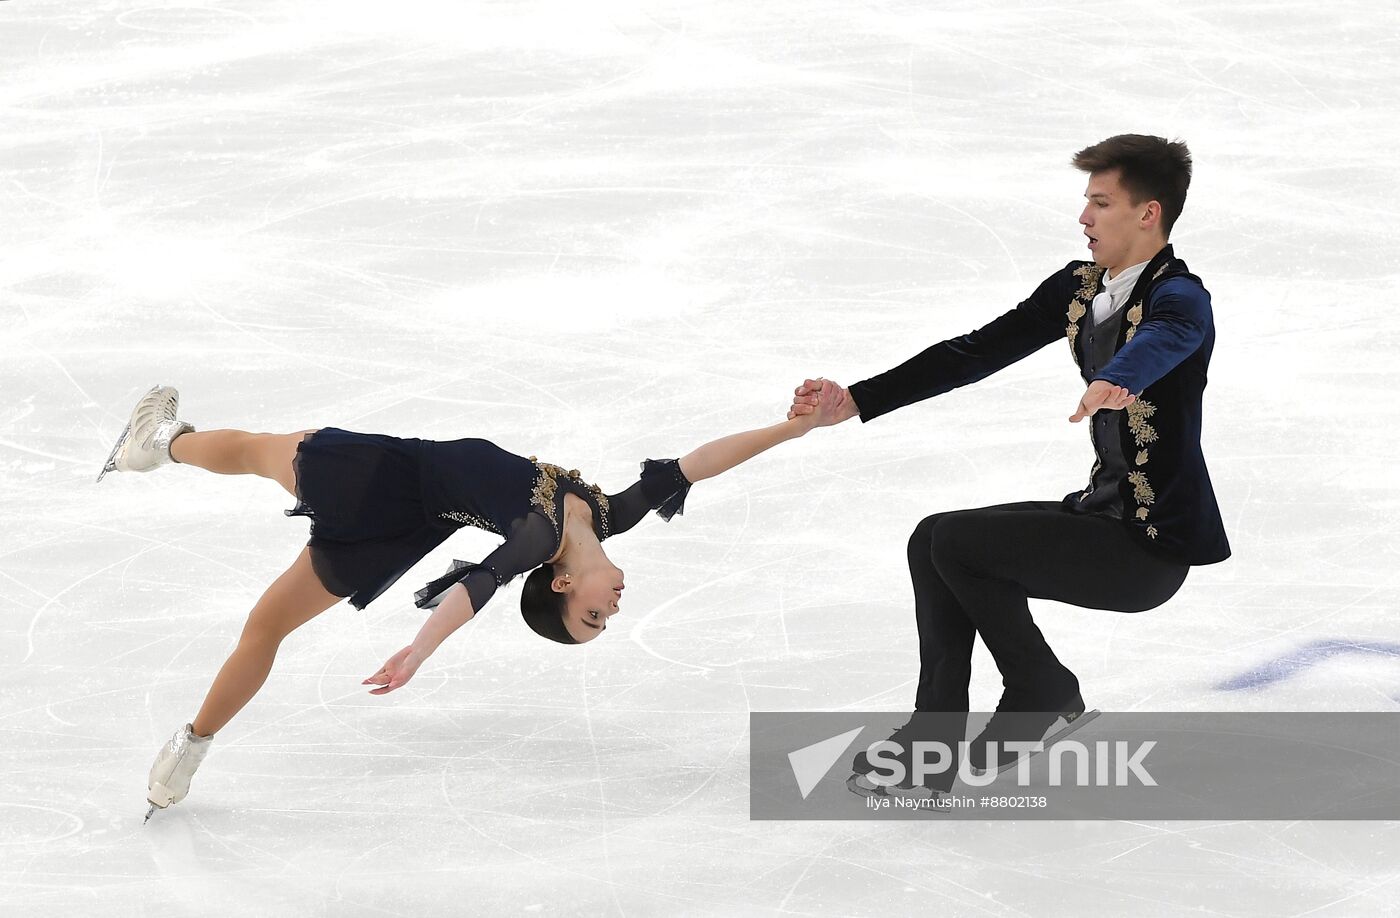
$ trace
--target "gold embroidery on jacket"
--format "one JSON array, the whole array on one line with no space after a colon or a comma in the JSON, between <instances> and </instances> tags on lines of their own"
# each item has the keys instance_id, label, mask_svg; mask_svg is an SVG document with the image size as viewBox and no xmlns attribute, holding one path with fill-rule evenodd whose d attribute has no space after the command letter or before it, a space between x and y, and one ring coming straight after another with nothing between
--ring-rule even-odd
<instances>
[{"instance_id":1,"label":"gold embroidery on jacket","mask_svg":"<svg viewBox=\"0 0 1400 918\"><path fill-rule=\"evenodd\" d=\"M1142 317L1142 306L1140 301L1127 311L1126 316L1130 324L1125 336L1125 344L1131 341L1135 334Z\"/></svg>"},{"instance_id":2,"label":"gold embroidery on jacket","mask_svg":"<svg viewBox=\"0 0 1400 918\"><path fill-rule=\"evenodd\" d=\"M1097 293L1099 281L1105 269L1095 264L1085 264L1075 269L1073 273L1081 279L1081 286L1078 296L1091 298Z\"/></svg>"},{"instance_id":3,"label":"gold embroidery on jacket","mask_svg":"<svg viewBox=\"0 0 1400 918\"><path fill-rule=\"evenodd\" d=\"M1148 463L1148 451L1142 447L1157 441L1159 435L1147 420L1156 413L1156 407L1151 403L1140 398L1126 408L1129 429L1139 449L1134 462L1139 467ZM1148 506L1154 502L1155 494L1144 472L1134 470L1127 476L1133 487L1135 500L1142 505L1136 510L1135 517L1140 521L1145 521L1149 514ZM1142 317L1142 305L1140 301L1125 313L1130 326L1125 335L1125 344L1133 339ZM1164 263L1152 274L1151 281L1156 281L1166 271L1168 264ZM1154 525L1149 524L1145 531L1150 538L1155 540L1160 533Z\"/></svg>"},{"instance_id":4,"label":"gold embroidery on jacket","mask_svg":"<svg viewBox=\"0 0 1400 918\"><path fill-rule=\"evenodd\" d=\"M1094 477L1101 468L1101 460L1096 458L1095 462L1091 470L1089 486L1082 491L1079 497L1080 502L1086 500L1094 486Z\"/></svg>"},{"instance_id":5,"label":"gold embroidery on jacket","mask_svg":"<svg viewBox=\"0 0 1400 918\"><path fill-rule=\"evenodd\" d=\"M1140 448L1135 458L1135 466L1142 466L1148 462L1148 451L1144 447L1148 444L1157 441L1159 435L1147 420L1156 413L1156 407L1150 402L1140 398L1126 408L1129 429L1136 443ZM1140 521L1146 521L1149 515L1148 506L1155 501L1155 494L1145 473L1139 470L1135 470L1128 473L1128 479L1133 487L1135 500L1140 504L1135 513L1136 519ZM1148 525L1148 535L1154 539L1158 536L1155 526Z\"/></svg>"},{"instance_id":6,"label":"gold embroidery on jacket","mask_svg":"<svg viewBox=\"0 0 1400 918\"><path fill-rule=\"evenodd\" d=\"M1135 501L1145 506L1150 506L1155 499L1155 495L1144 472L1135 470L1128 474L1128 479L1133 487Z\"/></svg>"},{"instance_id":7,"label":"gold embroidery on jacket","mask_svg":"<svg viewBox=\"0 0 1400 918\"><path fill-rule=\"evenodd\" d=\"M1097 293L1100 278L1104 269L1096 265L1083 265L1073 270L1073 274L1080 279L1081 285L1068 307L1066 333L1076 365L1081 364L1076 346L1079 322L1087 312L1087 304Z\"/></svg>"},{"instance_id":8,"label":"gold embroidery on jacket","mask_svg":"<svg viewBox=\"0 0 1400 918\"><path fill-rule=\"evenodd\" d=\"M1143 447L1158 440L1157 431L1146 421L1156 413L1155 405L1145 399L1139 398L1126 407L1128 418L1128 426L1138 447ZM1145 453L1138 465L1146 461Z\"/></svg>"}]
</instances>

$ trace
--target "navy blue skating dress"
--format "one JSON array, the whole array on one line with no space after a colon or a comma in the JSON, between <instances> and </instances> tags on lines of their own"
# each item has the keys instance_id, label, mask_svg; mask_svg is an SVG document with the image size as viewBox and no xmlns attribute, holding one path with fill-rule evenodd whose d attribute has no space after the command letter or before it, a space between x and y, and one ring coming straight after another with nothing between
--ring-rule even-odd
<instances>
[{"instance_id":1,"label":"navy blue skating dress","mask_svg":"<svg viewBox=\"0 0 1400 918\"><path fill-rule=\"evenodd\" d=\"M642 462L641 478L624 491L610 495L581 480L579 472L515 455L484 439L437 441L353 432L331 427L305 435L293 461L298 502L285 514L311 517L310 551L313 568L324 587L362 610L433 549L465 525L505 536L505 541L479 563L454 561L449 571L416 593L416 606L434 608L452 585L462 582L478 612L502 584L552 558L562 542L565 494L573 493L590 505L596 535L601 541L632 528L652 508L667 520L681 511L690 486L675 459Z\"/></svg>"}]
</instances>

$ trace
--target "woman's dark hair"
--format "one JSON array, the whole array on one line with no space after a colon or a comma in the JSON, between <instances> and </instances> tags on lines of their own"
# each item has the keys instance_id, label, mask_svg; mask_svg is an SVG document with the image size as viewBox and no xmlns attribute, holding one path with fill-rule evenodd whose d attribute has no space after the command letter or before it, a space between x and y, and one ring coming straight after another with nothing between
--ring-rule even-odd
<instances>
[{"instance_id":1,"label":"woman's dark hair","mask_svg":"<svg viewBox=\"0 0 1400 918\"><path fill-rule=\"evenodd\" d=\"M1187 145L1181 141L1170 142L1161 137L1136 134L1124 134L1111 137L1077 152L1072 159L1072 166L1090 175L1118 168L1120 185L1129 193L1134 205L1151 200L1157 200L1162 210L1161 222L1164 238L1169 236L1172 228L1183 209L1192 173L1192 159Z\"/></svg>"},{"instance_id":2,"label":"woman's dark hair","mask_svg":"<svg viewBox=\"0 0 1400 918\"><path fill-rule=\"evenodd\" d=\"M532 630L543 637L564 644L575 644L580 643L568 632L564 622L566 603L564 594L555 591L550 587L555 575L553 565L545 562L534 570L525 580L520 600L522 616Z\"/></svg>"}]
</instances>

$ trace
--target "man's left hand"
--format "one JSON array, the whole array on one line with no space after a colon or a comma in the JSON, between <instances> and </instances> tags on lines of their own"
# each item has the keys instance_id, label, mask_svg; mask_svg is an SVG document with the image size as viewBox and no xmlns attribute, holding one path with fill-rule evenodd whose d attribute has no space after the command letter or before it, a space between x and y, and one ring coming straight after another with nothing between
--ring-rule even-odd
<instances>
[{"instance_id":1,"label":"man's left hand","mask_svg":"<svg viewBox=\"0 0 1400 918\"><path fill-rule=\"evenodd\" d=\"M1092 381L1080 401L1075 413L1069 417L1069 421L1077 423L1084 418L1091 416L1100 409L1119 410L1133 403L1137 398L1126 389L1103 380Z\"/></svg>"}]
</instances>

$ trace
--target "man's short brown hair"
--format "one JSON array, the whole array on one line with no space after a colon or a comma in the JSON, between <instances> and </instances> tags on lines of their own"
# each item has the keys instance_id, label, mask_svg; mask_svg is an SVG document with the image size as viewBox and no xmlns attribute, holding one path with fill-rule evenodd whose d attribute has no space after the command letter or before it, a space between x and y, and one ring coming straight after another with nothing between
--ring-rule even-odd
<instances>
[{"instance_id":1,"label":"man's short brown hair","mask_svg":"<svg viewBox=\"0 0 1400 918\"><path fill-rule=\"evenodd\" d=\"M1119 169L1119 183L1129 194L1134 205L1151 200L1159 201L1162 211L1161 221L1164 237L1169 236L1173 226L1183 209L1192 171L1191 153L1183 141L1168 141L1163 137L1135 134L1124 134L1111 137L1079 151L1072 159L1072 166L1090 174Z\"/></svg>"}]
</instances>

